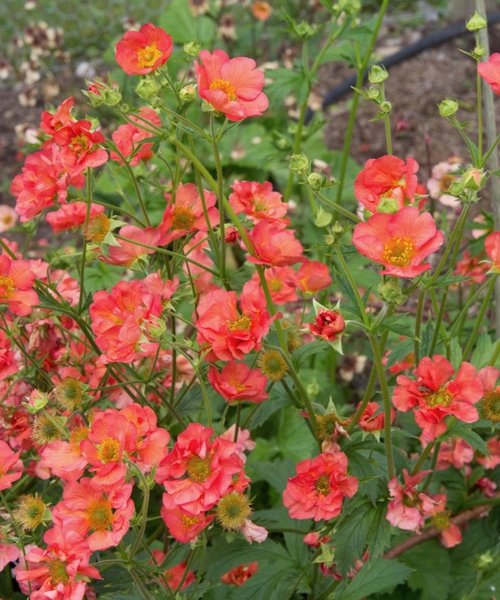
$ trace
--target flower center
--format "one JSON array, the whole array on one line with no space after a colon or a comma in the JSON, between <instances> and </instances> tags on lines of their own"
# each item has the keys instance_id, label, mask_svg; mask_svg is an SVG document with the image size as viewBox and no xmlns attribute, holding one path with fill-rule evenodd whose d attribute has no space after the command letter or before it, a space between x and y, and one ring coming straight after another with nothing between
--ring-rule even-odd
<instances>
[{"instance_id":1,"label":"flower center","mask_svg":"<svg viewBox=\"0 0 500 600\"><path fill-rule=\"evenodd\" d=\"M269 280L269 287L272 292L278 292L282 290L283 284L281 280L276 277Z\"/></svg>"},{"instance_id":2,"label":"flower center","mask_svg":"<svg viewBox=\"0 0 500 600\"><path fill-rule=\"evenodd\" d=\"M240 330L244 330L246 331L250 329L251 323L251 318L247 315L243 315L238 319L228 322L227 326L230 331Z\"/></svg>"},{"instance_id":3,"label":"flower center","mask_svg":"<svg viewBox=\"0 0 500 600\"><path fill-rule=\"evenodd\" d=\"M251 512L249 501L247 496L234 492L223 497L218 503L216 511L218 520L225 529L238 529L242 527L246 519L250 516Z\"/></svg>"},{"instance_id":4,"label":"flower center","mask_svg":"<svg viewBox=\"0 0 500 600\"><path fill-rule=\"evenodd\" d=\"M91 502L86 512L88 521L89 528L95 531L104 531L108 529L112 526L113 518L113 513L110 501L106 499L99 499Z\"/></svg>"},{"instance_id":5,"label":"flower center","mask_svg":"<svg viewBox=\"0 0 500 600\"><path fill-rule=\"evenodd\" d=\"M91 242L98 243L103 242L106 236L111 230L111 221L105 214L97 215L89 221L85 233L86 240Z\"/></svg>"},{"instance_id":6,"label":"flower center","mask_svg":"<svg viewBox=\"0 0 500 600\"><path fill-rule=\"evenodd\" d=\"M72 430L69 441L71 447L73 451L80 452L80 442L88 438L89 429L84 426L79 426Z\"/></svg>"},{"instance_id":7,"label":"flower center","mask_svg":"<svg viewBox=\"0 0 500 600\"><path fill-rule=\"evenodd\" d=\"M137 57L138 63L141 68L149 68L154 66L157 61L162 55L162 53L155 44L150 44L141 49L137 53Z\"/></svg>"},{"instance_id":8,"label":"flower center","mask_svg":"<svg viewBox=\"0 0 500 600\"><path fill-rule=\"evenodd\" d=\"M494 422L500 422L500 388L487 393L484 397L482 403L482 407L485 417Z\"/></svg>"},{"instance_id":9,"label":"flower center","mask_svg":"<svg viewBox=\"0 0 500 600\"><path fill-rule=\"evenodd\" d=\"M431 518L431 522L434 527L439 530L447 530L450 526L450 518L448 512L442 512L435 515Z\"/></svg>"},{"instance_id":10,"label":"flower center","mask_svg":"<svg viewBox=\"0 0 500 600\"><path fill-rule=\"evenodd\" d=\"M65 584L69 582L69 576L66 569L66 563L59 559L50 560L47 565L51 581L54 586L60 583L64 583Z\"/></svg>"},{"instance_id":11,"label":"flower center","mask_svg":"<svg viewBox=\"0 0 500 600\"><path fill-rule=\"evenodd\" d=\"M440 406L447 408L451 404L453 397L453 395L445 389L442 389L438 391L430 394L425 397L425 402L428 407L433 408Z\"/></svg>"},{"instance_id":12,"label":"flower center","mask_svg":"<svg viewBox=\"0 0 500 600\"><path fill-rule=\"evenodd\" d=\"M210 457L202 458L196 455L194 455L188 460L187 465L187 473L189 478L194 481L198 483L204 482L210 474Z\"/></svg>"},{"instance_id":13,"label":"flower center","mask_svg":"<svg viewBox=\"0 0 500 600\"><path fill-rule=\"evenodd\" d=\"M329 481L329 477L326 475L321 475L317 480L315 484L315 488L317 492L321 495L325 495L329 493L330 489Z\"/></svg>"},{"instance_id":14,"label":"flower center","mask_svg":"<svg viewBox=\"0 0 500 600\"><path fill-rule=\"evenodd\" d=\"M219 90L225 93L229 100L232 101L236 99L236 94L235 89L232 83L226 80L222 79L216 79L209 85L209 89L214 90Z\"/></svg>"},{"instance_id":15,"label":"flower center","mask_svg":"<svg viewBox=\"0 0 500 600\"><path fill-rule=\"evenodd\" d=\"M394 238L390 240L385 244L382 256L384 262L386 262L396 266L405 267L409 265L415 254L415 246L412 240L406 236L401 238Z\"/></svg>"},{"instance_id":16,"label":"flower center","mask_svg":"<svg viewBox=\"0 0 500 600\"><path fill-rule=\"evenodd\" d=\"M444 174L441 179L439 183L440 193L444 193L448 191L452 183L456 180L456 176L449 174Z\"/></svg>"},{"instance_id":17,"label":"flower center","mask_svg":"<svg viewBox=\"0 0 500 600\"><path fill-rule=\"evenodd\" d=\"M91 144L89 138L83 134L72 137L69 146L70 149L77 154L80 154L91 149Z\"/></svg>"},{"instance_id":18,"label":"flower center","mask_svg":"<svg viewBox=\"0 0 500 600\"><path fill-rule=\"evenodd\" d=\"M191 516L185 514L181 516L182 523L187 527L191 527L197 525L199 521L199 518L195 516Z\"/></svg>"},{"instance_id":19,"label":"flower center","mask_svg":"<svg viewBox=\"0 0 500 600\"><path fill-rule=\"evenodd\" d=\"M97 456L101 463L106 463L117 462L120 457L120 445L119 441L114 438L108 437L102 442L96 446L97 450Z\"/></svg>"},{"instance_id":20,"label":"flower center","mask_svg":"<svg viewBox=\"0 0 500 600\"><path fill-rule=\"evenodd\" d=\"M195 217L192 210L189 208L180 206L175 208L173 218L172 225L172 229L179 230L190 229L195 221Z\"/></svg>"},{"instance_id":21,"label":"flower center","mask_svg":"<svg viewBox=\"0 0 500 600\"><path fill-rule=\"evenodd\" d=\"M13 279L11 277L4 275L0 275L0 297L4 299L10 298L14 292L15 286Z\"/></svg>"},{"instance_id":22,"label":"flower center","mask_svg":"<svg viewBox=\"0 0 500 600\"><path fill-rule=\"evenodd\" d=\"M258 365L266 377L272 381L279 381L285 376L288 370L288 367L286 362L279 351L275 350L265 350L258 359Z\"/></svg>"}]
</instances>

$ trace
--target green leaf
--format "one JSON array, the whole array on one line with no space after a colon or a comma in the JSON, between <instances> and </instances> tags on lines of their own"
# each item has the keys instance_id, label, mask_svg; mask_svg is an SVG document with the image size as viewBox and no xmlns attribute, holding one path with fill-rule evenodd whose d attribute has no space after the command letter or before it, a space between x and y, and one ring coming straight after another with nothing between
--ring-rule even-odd
<instances>
[{"instance_id":1,"label":"green leaf","mask_svg":"<svg viewBox=\"0 0 500 600\"><path fill-rule=\"evenodd\" d=\"M96 262L85 267L85 291L92 293L99 290L110 288L121 280L123 276L121 269L112 268L100 261L96 261Z\"/></svg>"},{"instance_id":2,"label":"green leaf","mask_svg":"<svg viewBox=\"0 0 500 600\"><path fill-rule=\"evenodd\" d=\"M406 315L393 315L383 319L381 327L397 334L406 336L412 338L414 337L414 324L412 320Z\"/></svg>"},{"instance_id":3,"label":"green leaf","mask_svg":"<svg viewBox=\"0 0 500 600\"><path fill-rule=\"evenodd\" d=\"M281 420L276 438L276 442L283 456L298 462L310 457L317 448L314 438L304 419L294 407L289 407L281 411Z\"/></svg>"},{"instance_id":4,"label":"green leaf","mask_svg":"<svg viewBox=\"0 0 500 600\"><path fill-rule=\"evenodd\" d=\"M444 440L455 437L460 437L483 455L488 455L489 453L488 446L481 436L472 430L470 424L459 422L457 422L448 429L439 439Z\"/></svg>"},{"instance_id":5,"label":"green leaf","mask_svg":"<svg viewBox=\"0 0 500 600\"><path fill-rule=\"evenodd\" d=\"M402 360L408 356L412 352L414 348L414 344L412 340L404 340L396 345L391 351L388 358L386 367L389 367Z\"/></svg>"},{"instance_id":6,"label":"green leaf","mask_svg":"<svg viewBox=\"0 0 500 600\"><path fill-rule=\"evenodd\" d=\"M189 7L189 3L184 0L171 0L163 11L158 21L158 25L164 28L173 38L176 43L183 44L190 41L198 41L203 44L211 41L215 32L215 24L209 17L201 16L194 18Z\"/></svg>"},{"instance_id":7,"label":"green leaf","mask_svg":"<svg viewBox=\"0 0 500 600\"><path fill-rule=\"evenodd\" d=\"M462 361L462 348L460 344L459 339L455 337L451 339L450 346L450 361L454 369L457 371Z\"/></svg>"},{"instance_id":8,"label":"green leaf","mask_svg":"<svg viewBox=\"0 0 500 600\"><path fill-rule=\"evenodd\" d=\"M476 346L471 359L471 363L478 369L479 369L487 365L492 357L495 347L491 339L487 333L482 333L479 337L477 341Z\"/></svg>"},{"instance_id":9,"label":"green leaf","mask_svg":"<svg viewBox=\"0 0 500 600\"><path fill-rule=\"evenodd\" d=\"M436 598L443 600L447 599L451 587L452 579L450 571L451 567L451 562L447 550L442 547L437 540L431 540L411 549L402 556L401 560L408 566L414 569L408 580L408 584L412 590L422 590L421 600L433 600Z\"/></svg>"},{"instance_id":10,"label":"green leaf","mask_svg":"<svg viewBox=\"0 0 500 600\"><path fill-rule=\"evenodd\" d=\"M434 323L430 320L426 325L423 332L421 339L421 356L428 356L430 353L430 349L434 333L435 327Z\"/></svg>"},{"instance_id":11,"label":"green leaf","mask_svg":"<svg viewBox=\"0 0 500 600\"><path fill-rule=\"evenodd\" d=\"M369 598L372 594L389 590L404 582L409 576L412 570L405 565L395 560L387 560L380 558L369 561L364 565L350 583L345 586L343 590L339 588L339 592L335 595L336 600L360 600L365 598Z\"/></svg>"}]
</instances>

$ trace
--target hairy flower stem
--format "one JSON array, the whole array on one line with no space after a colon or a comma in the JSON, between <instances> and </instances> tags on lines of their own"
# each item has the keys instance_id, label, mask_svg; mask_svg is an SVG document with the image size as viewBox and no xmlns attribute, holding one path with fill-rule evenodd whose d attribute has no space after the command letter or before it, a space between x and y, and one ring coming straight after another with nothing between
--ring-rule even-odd
<instances>
[{"instance_id":1,"label":"hairy flower stem","mask_svg":"<svg viewBox=\"0 0 500 600\"><path fill-rule=\"evenodd\" d=\"M434 441L431 441L430 443L425 446L413 468L412 473L412 475L414 475L420 471L423 465L427 459L431 451L434 446Z\"/></svg>"},{"instance_id":2,"label":"hairy flower stem","mask_svg":"<svg viewBox=\"0 0 500 600\"><path fill-rule=\"evenodd\" d=\"M423 317L423 311L425 303L426 293L426 289L421 289L419 295L417 304L415 326L415 338L414 343L415 363L418 364L420 357L420 336Z\"/></svg>"},{"instance_id":3,"label":"hairy flower stem","mask_svg":"<svg viewBox=\"0 0 500 600\"><path fill-rule=\"evenodd\" d=\"M225 210L224 203L223 180L222 165L219 151L217 134L215 130L215 123L213 113L210 120L212 136L212 145L216 169L217 179L217 189L216 193L220 219L220 276L223 283L226 284L226 263L225 230Z\"/></svg>"},{"instance_id":4,"label":"hairy flower stem","mask_svg":"<svg viewBox=\"0 0 500 600\"><path fill-rule=\"evenodd\" d=\"M350 151L352 140L360 98L359 94L355 93L351 105L347 127L344 137L344 144L342 153L336 199L337 204L341 203ZM357 77L355 87L359 89L362 88L366 71L369 64L382 22L389 4L389 0L382 0L373 32L363 60L356 63L356 75Z\"/></svg>"},{"instance_id":5,"label":"hairy flower stem","mask_svg":"<svg viewBox=\"0 0 500 600\"><path fill-rule=\"evenodd\" d=\"M392 442L391 425L391 401L383 364L381 350L377 339L375 335L369 334L370 343L372 348L375 366L382 394L384 411L384 442L386 450L386 455L389 480L395 476L395 469Z\"/></svg>"},{"instance_id":6,"label":"hairy flower stem","mask_svg":"<svg viewBox=\"0 0 500 600\"><path fill-rule=\"evenodd\" d=\"M137 552L144 538L147 521L150 495L149 486L143 474L137 466L130 462L128 466L132 466L142 485L144 497L141 512L141 522L138 534L130 550L130 556L133 557Z\"/></svg>"},{"instance_id":7,"label":"hairy flower stem","mask_svg":"<svg viewBox=\"0 0 500 600\"><path fill-rule=\"evenodd\" d=\"M469 337L463 353L464 360L467 360L475 345L480 330L484 323L484 317L489 305L494 292L495 283L496 277L494 277L490 280L486 294L483 299L471 333Z\"/></svg>"}]
</instances>

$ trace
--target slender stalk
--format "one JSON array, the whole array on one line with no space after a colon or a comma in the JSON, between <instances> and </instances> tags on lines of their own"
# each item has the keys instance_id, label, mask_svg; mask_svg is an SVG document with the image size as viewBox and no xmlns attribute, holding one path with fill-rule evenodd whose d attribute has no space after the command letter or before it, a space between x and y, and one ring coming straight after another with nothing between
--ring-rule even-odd
<instances>
[{"instance_id":1,"label":"slender stalk","mask_svg":"<svg viewBox=\"0 0 500 600\"><path fill-rule=\"evenodd\" d=\"M430 453L434 446L434 441L433 441L426 445L426 446L421 453L417 461L414 466L412 471L412 475L414 475L420 471L423 465L427 459Z\"/></svg>"},{"instance_id":2,"label":"slender stalk","mask_svg":"<svg viewBox=\"0 0 500 600\"><path fill-rule=\"evenodd\" d=\"M226 283L226 259L225 236L225 211L224 204L223 181L222 165L218 146L217 135L215 129L215 121L212 113L211 119L212 145L216 169L217 179L217 194L220 223L220 275L223 282Z\"/></svg>"},{"instance_id":3,"label":"slender stalk","mask_svg":"<svg viewBox=\"0 0 500 600\"><path fill-rule=\"evenodd\" d=\"M420 358L420 336L422 323L423 313L425 302L426 293L425 289L421 289L418 299L416 312L415 331L414 349L415 357L415 361L417 365Z\"/></svg>"},{"instance_id":4,"label":"slender stalk","mask_svg":"<svg viewBox=\"0 0 500 600\"><path fill-rule=\"evenodd\" d=\"M495 278L493 278L490 282L485 296L482 302L471 333L463 353L463 356L466 361L471 352L477 339L480 330L484 323L484 317L489 305L494 292Z\"/></svg>"}]
</instances>

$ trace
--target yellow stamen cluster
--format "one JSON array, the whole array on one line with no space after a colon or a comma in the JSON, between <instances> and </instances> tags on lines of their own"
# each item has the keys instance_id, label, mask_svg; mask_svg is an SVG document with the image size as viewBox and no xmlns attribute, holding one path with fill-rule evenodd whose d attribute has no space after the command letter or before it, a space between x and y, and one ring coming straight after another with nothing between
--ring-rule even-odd
<instances>
[{"instance_id":1,"label":"yellow stamen cluster","mask_svg":"<svg viewBox=\"0 0 500 600\"><path fill-rule=\"evenodd\" d=\"M383 261L392 265L400 267L405 267L409 265L415 254L416 250L414 242L409 237L403 237L399 238L394 238L390 240L385 244L382 256Z\"/></svg>"},{"instance_id":2,"label":"yellow stamen cluster","mask_svg":"<svg viewBox=\"0 0 500 600\"><path fill-rule=\"evenodd\" d=\"M216 79L209 85L209 89L214 90L218 90L224 92L230 101L236 100L236 92L233 84L227 80L221 79Z\"/></svg>"},{"instance_id":3,"label":"yellow stamen cluster","mask_svg":"<svg viewBox=\"0 0 500 600\"><path fill-rule=\"evenodd\" d=\"M37 494L28 494L20 497L17 504L17 507L14 511L14 517L17 522L21 524L22 528L26 531L30 531L34 530L45 521L48 515L47 506Z\"/></svg>"},{"instance_id":4,"label":"yellow stamen cluster","mask_svg":"<svg viewBox=\"0 0 500 600\"><path fill-rule=\"evenodd\" d=\"M246 495L235 492L233 492L223 497L219 502L216 509L217 520L223 528L230 530L236 530L241 528L252 512L249 499Z\"/></svg>"},{"instance_id":5,"label":"yellow stamen cluster","mask_svg":"<svg viewBox=\"0 0 500 600\"><path fill-rule=\"evenodd\" d=\"M265 376L272 381L278 381L284 378L288 371L288 367L285 360L279 351L275 350L266 350L259 356L258 365Z\"/></svg>"}]
</instances>

